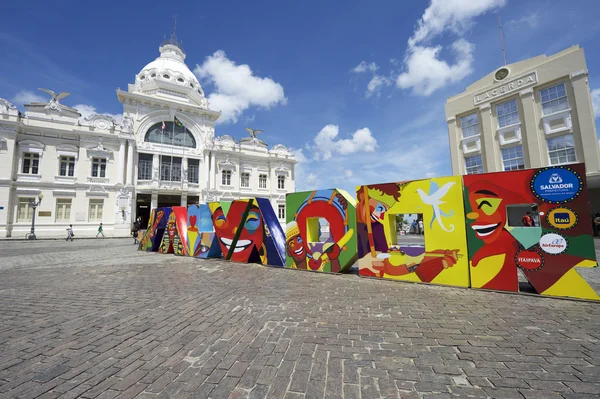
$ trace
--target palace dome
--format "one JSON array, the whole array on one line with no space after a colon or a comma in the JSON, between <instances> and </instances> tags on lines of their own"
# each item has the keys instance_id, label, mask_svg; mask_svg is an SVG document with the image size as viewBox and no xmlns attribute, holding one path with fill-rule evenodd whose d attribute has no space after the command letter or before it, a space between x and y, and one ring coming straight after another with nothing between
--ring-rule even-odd
<instances>
[{"instance_id":1,"label":"palace dome","mask_svg":"<svg viewBox=\"0 0 600 399\"><path fill-rule=\"evenodd\" d=\"M136 86L151 81L157 81L168 82L188 88L198 92L204 98L204 92L197 78L184 62L186 55L177 41L173 39L163 42L159 49L160 56L145 66L136 76Z\"/></svg>"}]
</instances>

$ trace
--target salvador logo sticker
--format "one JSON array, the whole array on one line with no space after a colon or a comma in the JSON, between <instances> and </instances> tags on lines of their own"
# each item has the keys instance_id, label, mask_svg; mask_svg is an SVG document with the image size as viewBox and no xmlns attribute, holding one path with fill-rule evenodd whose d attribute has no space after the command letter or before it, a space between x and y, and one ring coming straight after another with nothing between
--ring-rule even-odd
<instances>
[{"instance_id":1,"label":"salvador logo sticker","mask_svg":"<svg viewBox=\"0 0 600 399\"><path fill-rule=\"evenodd\" d=\"M544 260L543 256L539 251L535 250L520 250L515 256L515 262L518 267L525 271L536 271L542 268L544 264Z\"/></svg>"},{"instance_id":2,"label":"salvador logo sticker","mask_svg":"<svg viewBox=\"0 0 600 399\"><path fill-rule=\"evenodd\" d=\"M575 212L571 209L567 207L559 207L551 209L547 212L546 219L549 225L558 230L567 230L572 228L578 223L578 218Z\"/></svg>"},{"instance_id":3,"label":"salvador logo sticker","mask_svg":"<svg viewBox=\"0 0 600 399\"><path fill-rule=\"evenodd\" d=\"M539 245L542 250L547 253L553 255L557 255L563 253L568 247L568 242L566 238L558 234L554 233L547 233L542 236L539 241Z\"/></svg>"},{"instance_id":4,"label":"salvador logo sticker","mask_svg":"<svg viewBox=\"0 0 600 399\"><path fill-rule=\"evenodd\" d=\"M545 168L535 173L530 182L530 187L534 195L539 199L545 202L553 204L560 204L569 202L578 196L583 191L583 179L578 173L568 166L560 166L556 167Z\"/></svg>"}]
</instances>

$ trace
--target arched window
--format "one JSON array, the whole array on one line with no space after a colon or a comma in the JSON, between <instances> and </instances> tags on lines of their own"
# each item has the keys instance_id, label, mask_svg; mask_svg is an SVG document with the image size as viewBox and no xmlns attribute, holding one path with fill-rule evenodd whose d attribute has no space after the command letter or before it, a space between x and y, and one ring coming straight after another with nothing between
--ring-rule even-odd
<instances>
[{"instance_id":1,"label":"arched window","mask_svg":"<svg viewBox=\"0 0 600 399\"><path fill-rule=\"evenodd\" d=\"M148 130L145 136L145 141L148 142L183 147L196 148L196 142L192 133L184 127L175 126L173 121L164 122L166 128L162 130L163 122L159 122L151 126Z\"/></svg>"}]
</instances>

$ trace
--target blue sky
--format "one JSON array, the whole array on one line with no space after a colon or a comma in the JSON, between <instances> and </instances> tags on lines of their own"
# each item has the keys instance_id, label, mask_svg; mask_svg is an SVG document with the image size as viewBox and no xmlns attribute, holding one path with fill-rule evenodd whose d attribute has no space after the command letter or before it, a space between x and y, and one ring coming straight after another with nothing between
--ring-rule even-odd
<instances>
[{"instance_id":1,"label":"blue sky","mask_svg":"<svg viewBox=\"0 0 600 399\"><path fill-rule=\"evenodd\" d=\"M264 130L260 137L270 144L281 143L297 150L297 189L340 187L353 191L355 185L451 174L444 108L445 99L502 65L496 15L502 17L508 63L541 54L551 54L578 43L586 50L591 89L600 88L600 4L595 0L503 0L357 1L333 2L308 0L303 2L260 1L168 2L107 1L84 10L81 2L63 1L57 3L30 1L25 8L12 1L3 6L3 23L0 27L0 96L18 104L42 94L37 87L74 93L62 102L80 109L118 115L123 111L114 91L118 86L124 90L141 68L158 56L158 44L173 31L173 13L178 15L177 34L187 54L186 64L198 75L212 105L224 111L222 122L217 125L216 135L229 134L238 139L246 135L245 125ZM592 93L600 101L600 90Z\"/></svg>"}]
</instances>

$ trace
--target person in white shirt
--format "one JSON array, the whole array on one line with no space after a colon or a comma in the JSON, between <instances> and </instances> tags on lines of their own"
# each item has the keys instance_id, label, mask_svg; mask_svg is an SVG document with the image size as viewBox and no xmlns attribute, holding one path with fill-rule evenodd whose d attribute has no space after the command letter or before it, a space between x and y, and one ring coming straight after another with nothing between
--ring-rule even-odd
<instances>
[{"instance_id":1,"label":"person in white shirt","mask_svg":"<svg viewBox=\"0 0 600 399\"><path fill-rule=\"evenodd\" d=\"M68 225L70 226L66 229L67 231L68 237L67 235L66 241L70 240L73 241L73 236L74 236L73 232L72 225Z\"/></svg>"}]
</instances>

